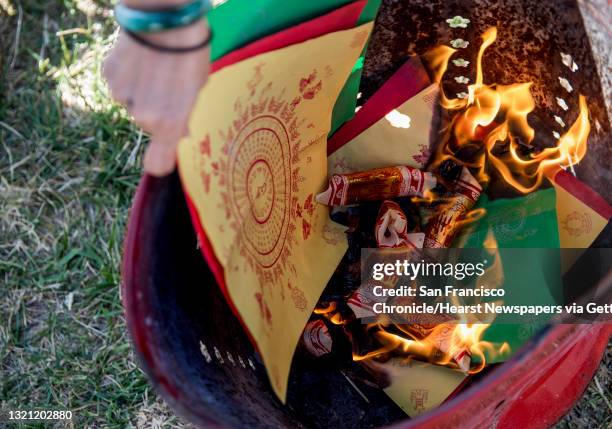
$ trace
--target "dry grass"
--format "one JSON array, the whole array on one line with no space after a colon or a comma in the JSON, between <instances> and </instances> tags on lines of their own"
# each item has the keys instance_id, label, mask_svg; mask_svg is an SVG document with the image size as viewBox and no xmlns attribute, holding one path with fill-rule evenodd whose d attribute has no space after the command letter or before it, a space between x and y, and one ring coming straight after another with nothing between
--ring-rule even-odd
<instances>
[{"instance_id":1,"label":"dry grass","mask_svg":"<svg viewBox=\"0 0 612 429\"><path fill-rule=\"evenodd\" d=\"M76 428L183 427L166 405L158 400L135 362L126 333L119 294L121 246L129 204L139 177L141 153L147 139L128 122L125 112L109 102L100 74L100 61L112 41L114 28L107 3L88 0L36 1L0 0L0 218L0 401L2 408L69 408L76 416L71 426ZM563 422L562 427L603 426L610 415L610 353L582 401Z\"/></svg>"},{"instance_id":2,"label":"dry grass","mask_svg":"<svg viewBox=\"0 0 612 429\"><path fill-rule=\"evenodd\" d=\"M0 399L3 408L31 407L70 408L74 413L73 427L171 427L177 420L164 404L158 402L134 360L126 333L119 294L121 246L129 204L139 176L141 151L146 139L128 122L124 111L110 104L100 74L100 62L113 38L114 24L108 16L109 5L87 1L1 1L0 6L1 77L0 82L0 247Z\"/></svg>"}]
</instances>

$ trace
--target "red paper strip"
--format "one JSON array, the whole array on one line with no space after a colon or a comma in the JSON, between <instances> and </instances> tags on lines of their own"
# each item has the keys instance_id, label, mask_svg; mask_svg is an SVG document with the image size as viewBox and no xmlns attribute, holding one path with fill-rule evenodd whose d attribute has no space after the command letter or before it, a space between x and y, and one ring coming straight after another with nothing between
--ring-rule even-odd
<instances>
[{"instance_id":1,"label":"red paper strip","mask_svg":"<svg viewBox=\"0 0 612 429\"><path fill-rule=\"evenodd\" d=\"M333 153L382 118L389 112L414 96L430 85L430 80L419 58L413 57L407 61L382 86L362 107L356 114L354 118L342 126L331 138L328 142L328 155Z\"/></svg>"},{"instance_id":2,"label":"red paper strip","mask_svg":"<svg viewBox=\"0 0 612 429\"><path fill-rule=\"evenodd\" d=\"M563 170L559 170L553 177L554 182L576 198L588 206L604 218L608 220L612 217L612 206L591 188L569 173Z\"/></svg>"},{"instance_id":3,"label":"red paper strip","mask_svg":"<svg viewBox=\"0 0 612 429\"><path fill-rule=\"evenodd\" d=\"M367 4L367 0L359 0L337 9L327 14L309 21L299 24L287 29L263 38L242 48L235 50L220 58L211 64L211 73L218 71L227 66L257 55L275 50L295 44L333 32L350 29L356 25L365 5Z\"/></svg>"}]
</instances>

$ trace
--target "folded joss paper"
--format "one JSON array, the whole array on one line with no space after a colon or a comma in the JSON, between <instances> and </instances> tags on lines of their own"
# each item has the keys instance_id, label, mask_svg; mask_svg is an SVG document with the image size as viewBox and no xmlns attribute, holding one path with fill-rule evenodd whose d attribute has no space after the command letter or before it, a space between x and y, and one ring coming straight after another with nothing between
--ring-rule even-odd
<instances>
[{"instance_id":1,"label":"folded joss paper","mask_svg":"<svg viewBox=\"0 0 612 429\"><path fill-rule=\"evenodd\" d=\"M431 84L427 73L418 57L413 57L401 66L368 100L357 112L354 118L343 125L330 139L328 145L328 158L329 174L341 174L399 165L421 168L425 166L430 156L430 135L438 93L438 84Z\"/></svg>"},{"instance_id":2,"label":"folded joss paper","mask_svg":"<svg viewBox=\"0 0 612 429\"><path fill-rule=\"evenodd\" d=\"M384 363L372 362L370 365L387 375L390 384L382 390L409 416L415 417L438 406L462 386L467 379L467 375L460 371L424 362L413 360L403 360L399 358L393 358Z\"/></svg>"},{"instance_id":3,"label":"folded joss paper","mask_svg":"<svg viewBox=\"0 0 612 429\"><path fill-rule=\"evenodd\" d=\"M556 207L559 230L559 242L561 248L588 248L607 225L612 215L612 206L592 189L582 182L564 170L559 170L551 179L556 195Z\"/></svg>"},{"instance_id":4,"label":"folded joss paper","mask_svg":"<svg viewBox=\"0 0 612 429\"><path fill-rule=\"evenodd\" d=\"M487 214L466 232L463 237L454 243L465 247L473 247L484 242L489 231L493 231L498 247L561 248L588 248L605 227L612 216L612 207L592 189L575 177L563 170L559 170L549 178L553 187L518 198L489 201L486 197L482 198L476 206L486 208Z\"/></svg>"},{"instance_id":5,"label":"folded joss paper","mask_svg":"<svg viewBox=\"0 0 612 429\"><path fill-rule=\"evenodd\" d=\"M452 246L469 248L486 247L493 241L500 249L529 248L524 257L513 257L503 258L505 305L556 305L563 300L563 285L561 278L564 271L560 248L588 248L605 227L612 216L612 207L600 196L585 184L567 172L560 170L549 178L554 187L537 191L520 198L490 200L485 197L481 198L476 207L486 209L485 216L466 229L455 241ZM530 321L525 317L522 324L509 323L504 315L498 316L484 334L483 340L499 344L507 342L514 353L539 330L549 317L539 316ZM487 362L493 363L507 360L510 354L487 354Z\"/></svg>"},{"instance_id":6,"label":"folded joss paper","mask_svg":"<svg viewBox=\"0 0 612 429\"><path fill-rule=\"evenodd\" d=\"M343 227L330 221L327 208L314 202L314 195L323 188L327 177L327 141L334 104L370 34L372 22L354 27L367 1L352 3L321 17L268 37L230 53L213 64L213 72L198 97L189 122L189 135L178 144L178 160L179 172L204 255L227 299L241 321L262 357L273 389L281 400L285 399L291 360L302 331L321 293L347 248Z\"/></svg>"},{"instance_id":7,"label":"folded joss paper","mask_svg":"<svg viewBox=\"0 0 612 429\"><path fill-rule=\"evenodd\" d=\"M288 2L284 0L229 0L220 4L211 10L207 17L212 32L215 36L211 42L211 60L216 61L224 57L227 61L228 54L256 40L290 27L315 18L344 6L350 5L355 0L318 0L314 2ZM355 109L357 92L359 87L365 52L364 47L341 91L333 108L331 131L335 131L342 123L352 117ZM362 1L354 25L361 25L374 19L380 5L380 0L369 0L365 2ZM281 33L282 44L285 46L293 42L285 38L289 35ZM303 36L293 31L293 37L298 36L305 40ZM338 24L344 20L336 18ZM335 31L329 27L326 32Z\"/></svg>"}]
</instances>

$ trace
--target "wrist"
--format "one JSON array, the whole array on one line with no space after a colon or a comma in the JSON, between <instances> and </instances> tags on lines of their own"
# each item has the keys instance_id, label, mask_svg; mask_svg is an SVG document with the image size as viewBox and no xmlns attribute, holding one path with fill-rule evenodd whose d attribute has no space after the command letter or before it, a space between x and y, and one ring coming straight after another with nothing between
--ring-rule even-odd
<instances>
[{"instance_id":1,"label":"wrist","mask_svg":"<svg viewBox=\"0 0 612 429\"><path fill-rule=\"evenodd\" d=\"M210 30L206 21L202 19L190 25L168 30L145 33L138 33L123 29L130 39L131 39L147 49L167 54L187 54L203 50L209 46L211 38Z\"/></svg>"}]
</instances>

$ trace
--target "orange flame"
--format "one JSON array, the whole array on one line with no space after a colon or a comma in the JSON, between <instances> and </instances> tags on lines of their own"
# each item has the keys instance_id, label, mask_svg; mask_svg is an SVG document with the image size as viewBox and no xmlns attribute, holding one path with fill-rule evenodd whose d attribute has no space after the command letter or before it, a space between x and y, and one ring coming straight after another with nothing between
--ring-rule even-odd
<instances>
[{"instance_id":1,"label":"orange flame","mask_svg":"<svg viewBox=\"0 0 612 429\"><path fill-rule=\"evenodd\" d=\"M448 66L448 62L452 55L458 51L445 45L441 45L433 48L423 55L423 59L427 62L429 67L434 73L433 80L438 83L441 82L442 78L446 71Z\"/></svg>"},{"instance_id":2,"label":"orange flame","mask_svg":"<svg viewBox=\"0 0 612 429\"><path fill-rule=\"evenodd\" d=\"M328 304L320 307L317 307L312 311L316 314L321 315L331 322L336 325L345 325L352 320L348 318L345 318L337 308L337 304L334 302L329 302Z\"/></svg>"},{"instance_id":3,"label":"orange flame","mask_svg":"<svg viewBox=\"0 0 612 429\"><path fill-rule=\"evenodd\" d=\"M418 323L402 325L387 323L381 319L376 323L369 324L366 330L371 331L381 347L362 355L354 352L353 359L359 361L376 358L382 359L390 355L421 359L435 364L455 367L466 373L477 373L484 368L486 361L486 356L493 357L510 353L510 348L507 343L497 344L482 340L482 336L495 318L495 314L487 314L482 317L467 315L460 320L451 322L440 320L439 324L422 324ZM489 288L498 288L503 284L504 274L501 259L499 255L497 242L493 233L489 231L485 243L485 247L493 262L485 271L484 275L479 277L479 283L487 284ZM450 302L455 306L466 305L459 297L453 297ZM435 323L435 320L429 320L428 323ZM501 300L496 304L502 304Z\"/></svg>"},{"instance_id":4,"label":"orange flame","mask_svg":"<svg viewBox=\"0 0 612 429\"><path fill-rule=\"evenodd\" d=\"M426 360L432 363L456 367L467 373L476 373L483 369L486 361L485 353L493 356L509 352L510 348L506 342L499 346L482 340L482 335L490 325L484 323L472 324L462 323L456 324L444 323L433 326L417 325L387 325L381 323L368 326L369 329L375 328L374 336L380 343L382 347L362 355L354 353L352 358L356 361L360 361L382 357L391 353L397 355ZM470 366L476 360L476 365Z\"/></svg>"},{"instance_id":5,"label":"orange flame","mask_svg":"<svg viewBox=\"0 0 612 429\"><path fill-rule=\"evenodd\" d=\"M440 102L442 107L451 111L459 111L452 120L451 128L434 161L434 167L448 157L454 158L457 151L466 145L479 143L484 149L474 162L467 162L467 166L478 169L477 179L483 184L490 180L485 167L491 167L511 187L522 193L529 193L539 188L545 176L553 174L562 166L577 164L586 154L587 141L590 130L589 113L585 97L579 95L579 115L567 132L559 140L556 146L526 155L520 155L520 145L530 145L535 137L535 132L528 122L528 115L535 109L535 102L530 92L531 82L507 85L485 84L482 63L485 51L497 38L497 29L493 27L485 31L482 36L483 41L477 56L475 82L468 86L468 96L464 98L449 99L441 89ZM434 78L439 84L455 49L438 47L425 55L425 59L434 70ZM507 145L507 151L496 150L501 145Z\"/></svg>"},{"instance_id":6,"label":"orange flame","mask_svg":"<svg viewBox=\"0 0 612 429\"><path fill-rule=\"evenodd\" d=\"M536 105L530 90L532 82L507 85L485 84L482 63L486 49L494 43L497 37L497 30L494 26L484 32L476 63L476 77L474 83L468 86L468 95L464 98L448 98L441 88L440 105L454 115L433 158L432 169L436 169L444 160L451 158L477 172L475 176L482 185L491 180L487 172L494 171L500 179L519 192L528 193L538 188L546 176L554 173L562 166L576 164L585 156L590 129L589 114L585 96L579 95L579 115L555 146L535 152L522 150L521 145L534 149L535 130L528 124L528 117ZM353 337L353 359L357 361L377 360L382 361L396 356L426 360L433 363L455 367L467 373L479 372L485 365L487 358L510 353L509 343L494 344L481 339L496 315L490 314L479 320L473 317L452 323L442 320L436 324L394 324L383 318L362 328L376 340L378 348L360 354L358 341ZM422 56L433 73L434 81L441 83L451 57L458 51L447 46L438 46ZM490 231L484 244L492 256L497 255L485 274L489 287L499 287L503 282L503 269L494 236ZM345 322L334 307L319 311L335 323ZM484 209L474 209L460 221L464 224L470 223L484 215ZM470 160L457 152L464 148L470 148ZM395 114L386 119L397 123L401 118ZM432 194L424 197L424 202L434 198Z\"/></svg>"},{"instance_id":7,"label":"orange flame","mask_svg":"<svg viewBox=\"0 0 612 429\"><path fill-rule=\"evenodd\" d=\"M323 315L329 314L335 312L337 305L336 303L332 301L320 307L316 307L313 312L316 314Z\"/></svg>"}]
</instances>

